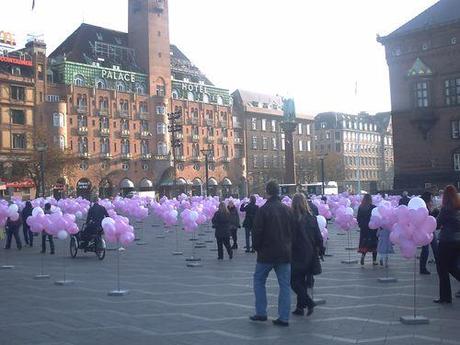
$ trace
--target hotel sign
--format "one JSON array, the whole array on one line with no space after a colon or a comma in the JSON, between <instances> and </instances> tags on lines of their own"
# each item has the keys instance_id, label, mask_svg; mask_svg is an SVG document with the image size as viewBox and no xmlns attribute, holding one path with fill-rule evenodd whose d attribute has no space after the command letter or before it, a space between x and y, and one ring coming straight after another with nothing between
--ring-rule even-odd
<instances>
[{"instance_id":1,"label":"hotel sign","mask_svg":"<svg viewBox=\"0 0 460 345\"><path fill-rule=\"evenodd\" d=\"M134 83L135 81L135 75L131 73L127 72L117 71L113 70L109 70L103 69L101 73L102 78L110 79L115 80L119 80L121 81Z\"/></svg>"},{"instance_id":2,"label":"hotel sign","mask_svg":"<svg viewBox=\"0 0 460 345\"><path fill-rule=\"evenodd\" d=\"M182 82L181 85L182 90L186 90L192 92L196 92L208 94L208 89L205 85L186 83Z\"/></svg>"},{"instance_id":3,"label":"hotel sign","mask_svg":"<svg viewBox=\"0 0 460 345\"><path fill-rule=\"evenodd\" d=\"M26 66L32 66L32 61L15 58L6 56L0 56L0 62L2 62L14 64Z\"/></svg>"}]
</instances>

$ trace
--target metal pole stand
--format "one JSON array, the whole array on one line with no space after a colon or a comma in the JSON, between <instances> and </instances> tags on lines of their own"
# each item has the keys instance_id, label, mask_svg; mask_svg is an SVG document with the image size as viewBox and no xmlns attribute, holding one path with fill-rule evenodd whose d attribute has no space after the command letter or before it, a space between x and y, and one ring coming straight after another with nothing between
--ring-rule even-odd
<instances>
[{"instance_id":1,"label":"metal pole stand","mask_svg":"<svg viewBox=\"0 0 460 345\"><path fill-rule=\"evenodd\" d=\"M137 228L136 230L139 230L139 224L140 226L140 233L141 235L139 241L136 242L137 245L145 245L149 244L144 240L144 227L142 222L136 222Z\"/></svg>"},{"instance_id":2,"label":"metal pole stand","mask_svg":"<svg viewBox=\"0 0 460 345\"><path fill-rule=\"evenodd\" d=\"M197 249L206 248L206 245L204 241L200 241L200 240L196 242L195 243L195 248ZM200 231L198 234L199 238L201 236L206 236L206 234L205 234ZM202 230L202 228L199 229Z\"/></svg>"},{"instance_id":3,"label":"metal pole stand","mask_svg":"<svg viewBox=\"0 0 460 345\"><path fill-rule=\"evenodd\" d=\"M6 250L5 257L5 265L2 265L1 268L5 270L10 270L15 268L15 266L10 264L9 263L9 250Z\"/></svg>"},{"instance_id":4,"label":"metal pole stand","mask_svg":"<svg viewBox=\"0 0 460 345\"><path fill-rule=\"evenodd\" d=\"M214 240L212 238L213 231L212 230L209 223L208 223L206 228L205 233L208 233L209 235L208 239L204 242L207 243L214 243Z\"/></svg>"},{"instance_id":5,"label":"metal pole stand","mask_svg":"<svg viewBox=\"0 0 460 345\"><path fill-rule=\"evenodd\" d=\"M135 229L136 230L137 230L136 225L137 227L137 222L132 221L131 218L128 217L129 221L129 224L133 224L133 225ZM139 232L137 231L135 231L135 237L134 241L136 241L136 242L141 240L142 239L138 236Z\"/></svg>"},{"instance_id":6,"label":"metal pole stand","mask_svg":"<svg viewBox=\"0 0 460 345\"><path fill-rule=\"evenodd\" d=\"M191 257L187 258L186 261L187 262L186 266L189 267L200 267L202 266L201 262L201 258L196 257L195 249L195 245L192 244L192 253ZM193 235L194 237L194 232Z\"/></svg>"},{"instance_id":7,"label":"metal pole stand","mask_svg":"<svg viewBox=\"0 0 460 345\"><path fill-rule=\"evenodd\" d=\"M40 274L34 276L34 279L37 280L41 280L50 279L50 275L46 274L44 274L44 257L45 253L43 253L41 254L40 267Z\"/></svg>"},{"instance_id":8,"label":"metal pole stand","mask_svg":"<svg viewBox=\"0 0 460 345\"><path fill-rule=\"evenodd\" d=\"M58 286L64 286L73 285L74 283L74 281L72 280L68 280L66 276L66 254L66 250L67 246L64 246L63 249L63 280L54 281L56 282L54 284Z\"/></svg>"},{"instance_id":9,"label":"metal pole stand","mask_svg":"<svg viewBox=\"0 0 460 345\"><path fill-rule=\"evenodd\" d=\"M389 269L386 262L385 273L385 277L382 277L377 279L379 283L395 283L399 280L398 279L393 277L389 277L389 272L388 274ZM388 261L388 258L387 259Z\"/></svg>"},{"instance_id":10,"label":"metal pole stand","mask_svg":"<svg viewBox=\"0 0 460 345\"><path fill-rule=\"evenodd\" d=\"M120 287L120 257L122 249L119 245L119 242L117 242L117 273L116 271L117 277L117 289L108 292L108 296L118 297L127 295L129 292L129 290L121 290Z\"/></svg>"},{"instance_id":11,"label":"metal pole stand","mask_svg":"<svg viewBox=\"0 0 460 345\"><path fill-rule=\"evenodd\" d=\"M155 237L158 239L164 239L166 237L164 233L165 232L160 229L160 232L162 232ZM161 227L157 224L152 224L152 228Z\"/></svg>"},{"instance_id":12,"label":"metal pole stand","mask_svg":"<svg viewBox=\"0 0 460 345\"><path fill-rule=\"evenodd\" d=\"M351 265L359 263L358 262L358 260L352 260L351 258L351 254L349 250L348 252L348 260L342 260L341 263L343 264L347 264ZM349 231L348 232L348 237L347 239L348 243L348 247L351 247L351 235Z\"/></svg>"},{"instance_id":13,"label":"metal pole stand","mask_svg":"<svg viewBox=\"0 0 460 345\"><path fill-rule=\"evenodd\" d=\"M413 315L400 317L400 321L402 324L409 325L416 325L429 324L429 319L423 316L417 315L416 306L416 279L417 263L417 259L415 255L414 260L414 273L413 277L414 289L413 294L414 292L413 299Z\"/></svg>"},{"instance_id":14,"label":"metal pole stand","mask_svg":"<svg viewBox=\"0 0 460 345\"><path fill-rule=\"evenodd\" d=\"M183 253L184 252L180 251L179 240L179 227L177 226L175 226L176 243L176 247L175 251L172 252L172 255L177 256L183 255Z\"/></svg>"},{"instance_id":15,"label":"metal pole stand","mask_svg":"<svg viewBox=\"0 0 460 345\"><path fill-rule=\"evenodd\" d=\"M333 257L333 254L330 254L329 251L329 238L326 242L325 251L324 257Z\"/></svg>"}]
</instances>

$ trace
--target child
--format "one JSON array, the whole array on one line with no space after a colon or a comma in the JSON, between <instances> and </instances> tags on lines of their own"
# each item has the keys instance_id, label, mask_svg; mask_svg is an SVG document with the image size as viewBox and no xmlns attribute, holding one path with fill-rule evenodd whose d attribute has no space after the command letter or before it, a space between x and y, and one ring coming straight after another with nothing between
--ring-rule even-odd
<instances>
[{"instance_id":1,"label":"child","mask_svg":"<svg viewBox=\"0 0 460 345\"><path fill-rule=\"evenodd\" d=\"M377 233L378 241L377 251L380 261L380 265L383 266L385 262L385 267L388 267L388 263L389 255L394 253L393 246L390 240L390 231L385 229L380 228Z\"/></svg>"}]
</instances>

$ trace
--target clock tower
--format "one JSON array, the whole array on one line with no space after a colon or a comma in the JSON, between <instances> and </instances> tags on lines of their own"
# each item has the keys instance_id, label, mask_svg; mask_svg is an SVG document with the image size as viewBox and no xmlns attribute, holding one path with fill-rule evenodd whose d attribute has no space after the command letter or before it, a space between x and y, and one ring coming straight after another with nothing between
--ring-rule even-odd
<instances>
[{"instance_id":1,"label":"clock tower","mask_svg":"<svg viewBox=\"0 0 460 345\"><path fill-rule=\"evenodd\" d=\"M135 50L137 63L149 76L149 94L154 97L159 101L161 98L166 100L170 99L171 89L170 45L169 34L169 23L168 0L129 0L128 19L128 40L129 46Z\"/></svg>"}]
</instances>

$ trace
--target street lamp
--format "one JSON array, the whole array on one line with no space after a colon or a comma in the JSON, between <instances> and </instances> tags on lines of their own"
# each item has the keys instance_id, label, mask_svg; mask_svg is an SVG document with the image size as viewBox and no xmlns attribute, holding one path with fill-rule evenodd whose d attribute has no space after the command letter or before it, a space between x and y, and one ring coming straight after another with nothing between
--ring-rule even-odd
<instances>
[{"instance_id":1,"label":"street lamp","mask_svg":"<svg viewBox=\"0 0 460 345\"><path fill-rule=\"evenodd\" d=\"M322 190L322 195L326 194L325 193L325 173L324 164L324 160L327 155L327 153L325 154L319 158L321 162L321 172Z\"/></svg>"},{"instance_id":2,"label":"street lamp","mask_svg":"<svg viewBox=\"0 0 460 345\"><path fill-rule=\"evenodd\" d=\"M42 142L41 142L36 145L36 149L40 154L40 195L41 197L45 197L45 191L44 172L45 168L44 163L44 153L47 151L48 147L46 143Z\"/></svg>"},{"instance_id":3,"label":"street lamp","mask_svg":"<svg viewBox=\"0 0 460 345\"><path fill-rule=\"evenodd\" d=\"M214 150L207 148L209 149L203 149L199 151L205 156L205 166L206 192L206 197L210 196L209 195L209 165L208 167L209 159L209 154Z\"/></svg>"}]
</instances>

